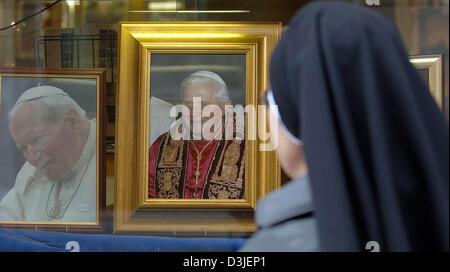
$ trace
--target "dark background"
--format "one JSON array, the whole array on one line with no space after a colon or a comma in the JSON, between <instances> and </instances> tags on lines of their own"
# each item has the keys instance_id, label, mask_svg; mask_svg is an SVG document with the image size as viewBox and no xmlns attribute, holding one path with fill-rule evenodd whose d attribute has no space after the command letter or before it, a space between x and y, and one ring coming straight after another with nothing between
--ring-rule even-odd
<instances>
[{"instance_id":1,"label":"dark background","mask_svg":"<svg viewBox=\"0 0 450 272\"><path fill-rule=\"evenodd\" d=\"M173 104L177 104L181 103L180 92L180 84L182 80L192 73L201 70L208 70L217 73L225 82L229 90L229 95L233 105L239 104L245 106L246 64L246 56L242 54L152 54L151 59L150 80L151 84L150 89L150 95L161 99Z\"/></svg>"}]
</instances>

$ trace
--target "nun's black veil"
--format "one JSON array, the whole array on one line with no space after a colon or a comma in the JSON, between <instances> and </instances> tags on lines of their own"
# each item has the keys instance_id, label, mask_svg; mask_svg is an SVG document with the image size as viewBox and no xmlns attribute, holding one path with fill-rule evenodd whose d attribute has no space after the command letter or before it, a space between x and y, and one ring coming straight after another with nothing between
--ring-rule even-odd
<instances>
[{"instance_id":1,"label":"nun's black veil","mask_svg":"<svg viewBox=\"0 0 450 272\"><path fill-rule=\"evenodd\" d=\"M378 241L381 251L436 250L449 251L449 138L448 123L433 100L425 84L410 63L394 24L384 16L370 9L341 3L311 3L298 12L283 35L272 56L270 69L271 85L275 100L279 107L281 119L288 130L303 141L305 154L310 177L322 251L364 251L367 241Z\"/></svg>"}]
</instances>

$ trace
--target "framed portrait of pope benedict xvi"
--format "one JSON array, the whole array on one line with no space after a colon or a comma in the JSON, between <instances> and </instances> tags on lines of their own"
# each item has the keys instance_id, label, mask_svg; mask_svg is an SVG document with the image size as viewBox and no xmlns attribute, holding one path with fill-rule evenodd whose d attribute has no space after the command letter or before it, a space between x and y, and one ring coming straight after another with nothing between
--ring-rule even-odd
<instances>
[{"instance_id":1,"label":"framed portrait of pope benedict xvi","mask_svg":"<svg viewBox=\"0 0 450 272\"><path fill-rule=\"evenodd\" d=\"M141 233L176 236L246 236L255 231L254 216L257 200L281 185L281 170L268 135L265 107L258 104L259 93L268 88L268 65L271 53L281 34L281 24L266 22L257 23L237 22L198 22L146 23L124 22L119 24L119 84L117 104L116 151L115 158L116 170L114 214L114 233Z\"/></svg>"},{"instance_id":2,"label":"framed portrait of pope benedict xvi","mask_svg":"<svg viewBox=\"0 0 450 272\"><path fill-rule=\"evenodd\" d=\"M52 230L70 232L105 232L105 170L104 111L103 96L105 77L105 70L22 68L0 68L0 75L0 161L0 227L5 227L40 230Z\"/></svg>"}]
</instances>

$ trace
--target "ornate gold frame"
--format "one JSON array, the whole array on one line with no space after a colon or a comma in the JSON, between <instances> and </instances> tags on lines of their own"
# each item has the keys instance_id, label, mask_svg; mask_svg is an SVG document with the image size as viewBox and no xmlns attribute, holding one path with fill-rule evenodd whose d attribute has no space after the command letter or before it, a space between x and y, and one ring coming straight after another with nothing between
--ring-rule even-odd
<instances>
[{"instance_id":1,"label":"ornate gold frame","mask_svg":"<svg viewBox=\"0 0 450 272\"><path fill-rule=\"evenodd\" d=\"M211 22L177 22L169 23L141 22L124 22L119 25L119 86L117 98L116 143L116 170L114 216L114 233L143 233L169 235L208 236L235 236L248 235L255 230L253 215L257 200L269 192L281 185L281 169L273 151L259 151L257 147L262 143L258 140L246 140L246 158L245 173L246 191L244 200L191 200L179 199L173 200L147 199L148 158L148 144L150 81L150 65L152 53L215 54L246 54L246 105L258 105L257 99L260 92L266 89L268 84L268 65L270 55L281 34L281 23ZM253 129L252 133L257 129L256 124L252 129L246 124L246 136Z\"/></svg>"},{"instance_id":2,"label":"ornate gold frame","mask_svg":"<svg viewBox=\"0 0 450 272\"><path fill-rule=\"evenodd\" d=\"M442 99L443 94L442 89L443 91L442 68L442 55L419 55L415 56L410 56L409 58L410 62L414 65L416 69L427 69L429 76L429 88L432 95L438 105L442 110L443 106L443 97Z\"/></svg>"}]
</instances>

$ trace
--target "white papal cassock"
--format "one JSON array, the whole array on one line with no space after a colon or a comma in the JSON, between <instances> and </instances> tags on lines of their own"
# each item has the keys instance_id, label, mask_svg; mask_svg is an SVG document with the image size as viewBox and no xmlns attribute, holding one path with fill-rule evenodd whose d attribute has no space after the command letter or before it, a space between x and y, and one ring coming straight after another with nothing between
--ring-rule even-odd
<instances>
[{"instance_id":1,"label":"white papal cassock","mask_svg":"<svg viewBox=\"0 0 450 272\"><path fill-rule=\"evenodd\" d=\"M25 163L17 175L15 185L0 202L0 221L35 222L63 222L90 223L97 222L97 184L96 123L96 119L90 120L90 128L87 140L80 157L73 167L71 175L64 180L58 181L50 180L40 171L29 163ZM57 208L59 202L59 211Z\"/></svg>"}]
</instances>

